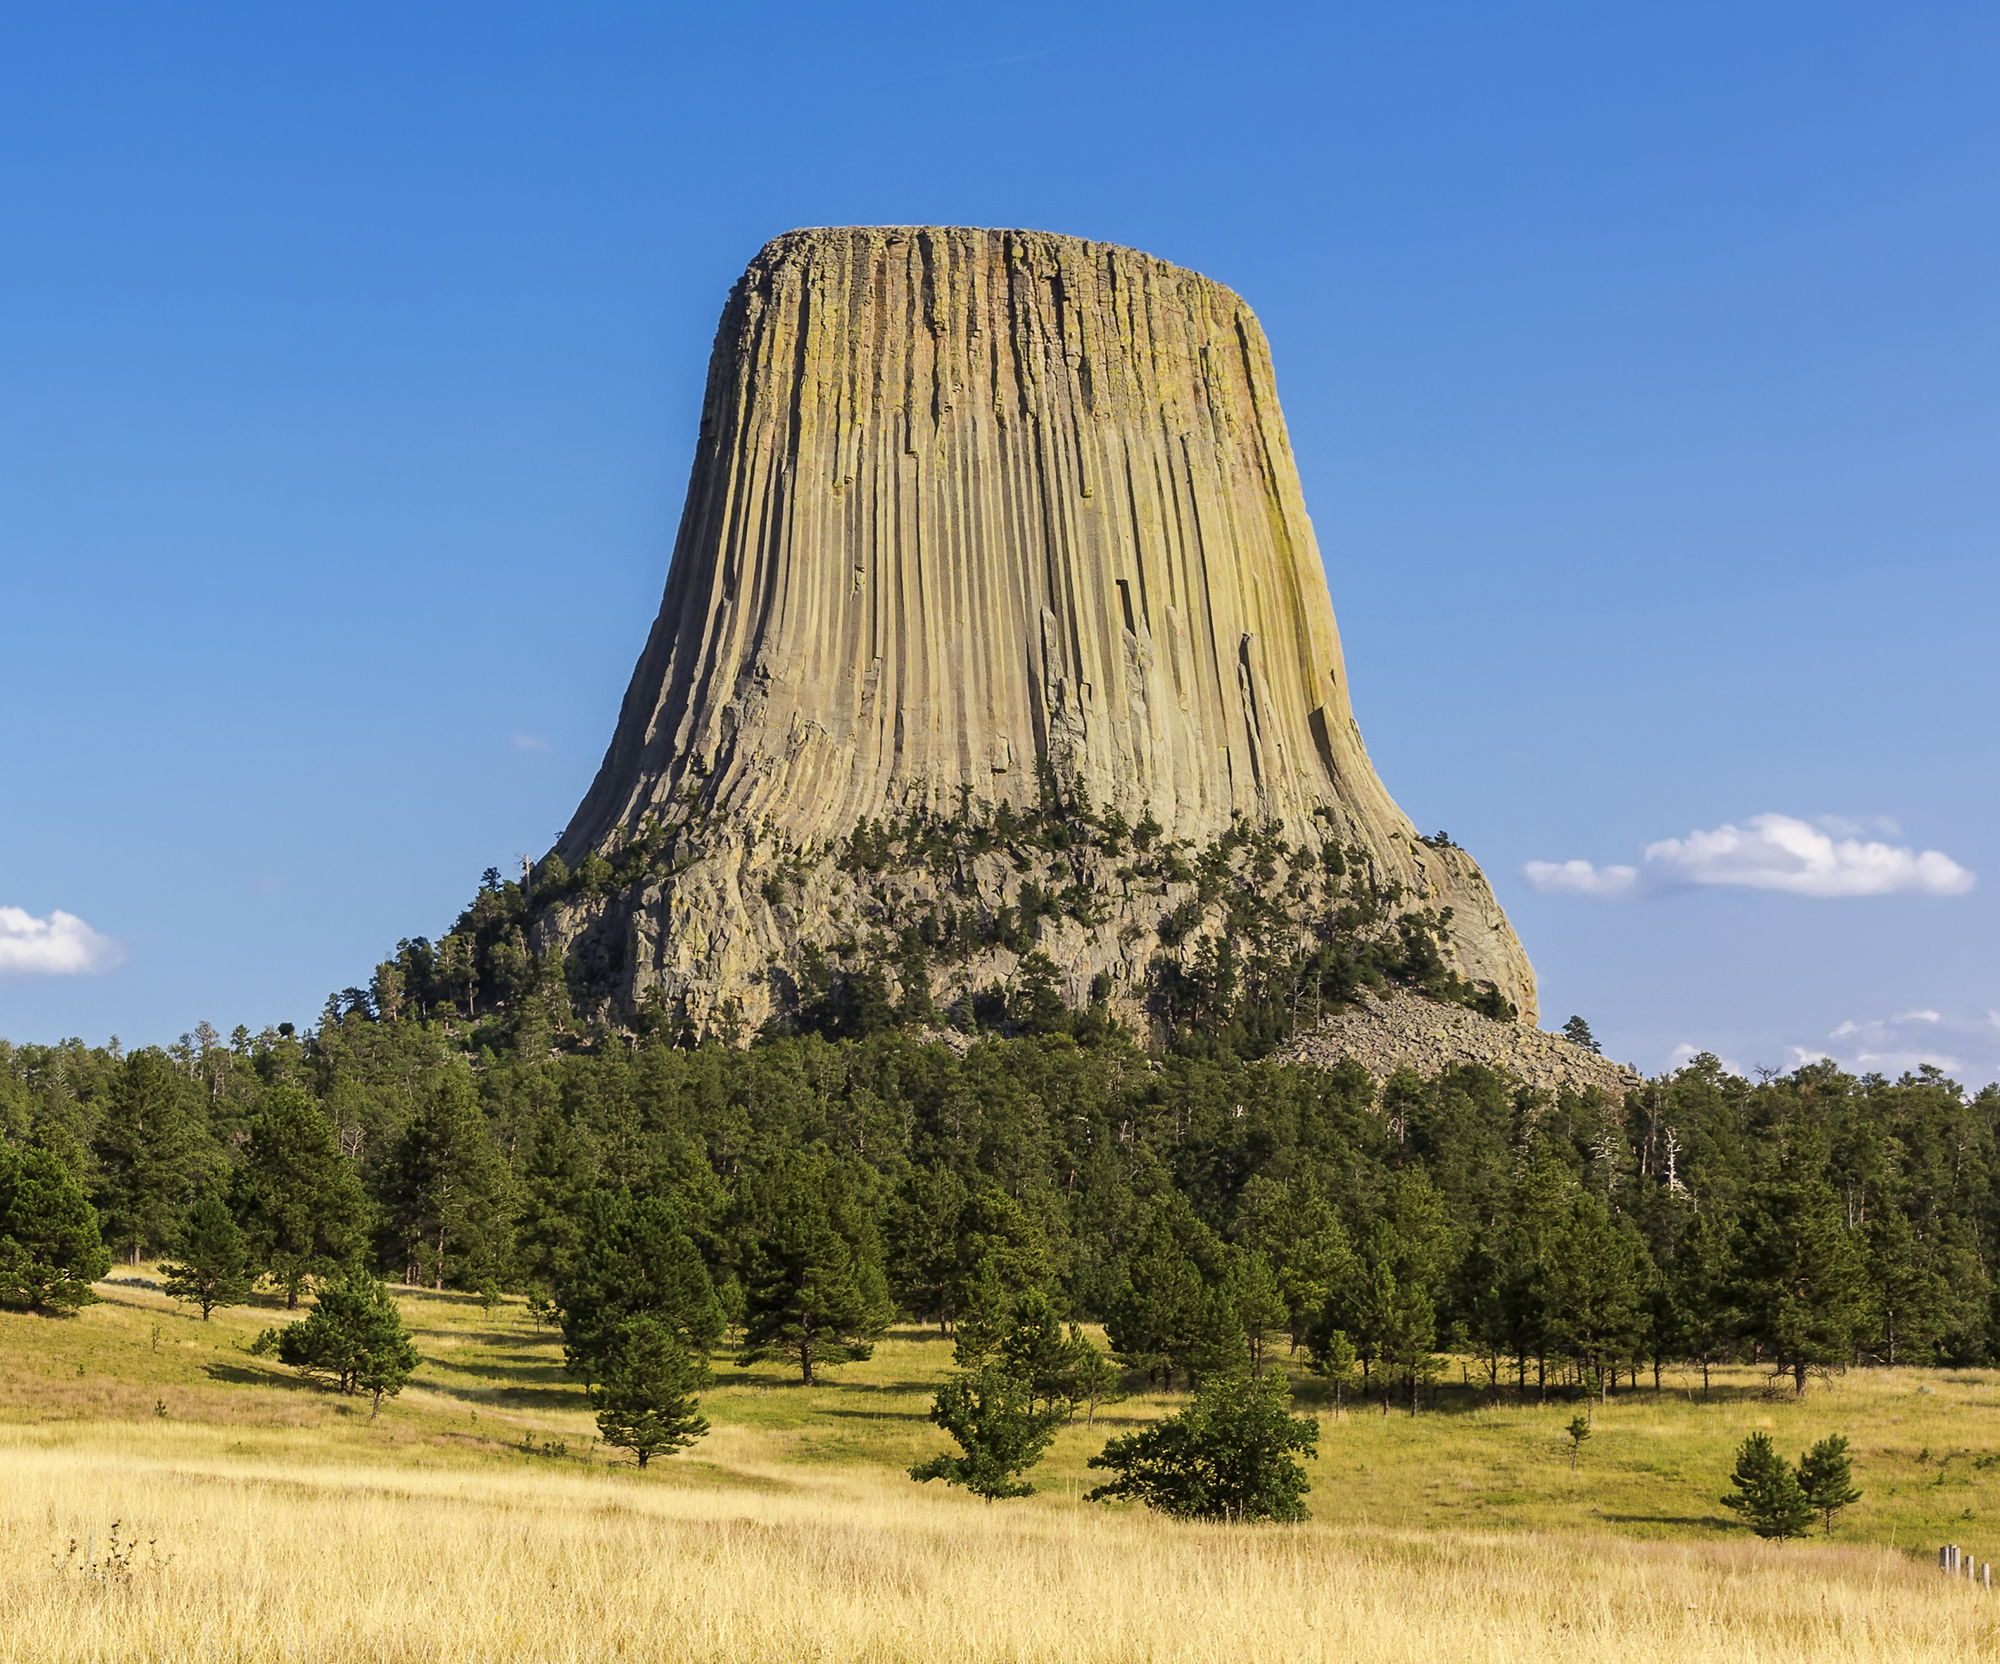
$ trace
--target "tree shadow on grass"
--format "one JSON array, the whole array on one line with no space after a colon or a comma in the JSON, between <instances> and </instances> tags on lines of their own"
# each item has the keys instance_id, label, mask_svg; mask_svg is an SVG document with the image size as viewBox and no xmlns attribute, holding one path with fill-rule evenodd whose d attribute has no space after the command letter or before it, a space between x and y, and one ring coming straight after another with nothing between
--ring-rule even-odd
<instances>
[{"instance_id":1,"label":"tree shadow on grass","mask_svg":"<svg viewBox=\"0 0 2000 1664\"><path fill-rule=\"evenodd\" d=\"M903 1411L860 1409L828 1408L816 1413L836 1418L861 1419L884 1421L924 1422L929 1419L927 1413L914 1411Z\"/></svg>"},{"instance_id":2,"label":"tree shadow on grass","mask_svg":"<svg viewBox=\"0 0 2000 1664\"><path fill-rule=\"evenodd\" d=\"M313 1384L304 1377L225 1362L213 1362L204 1366L204 1372L209 1379L225 1384L273 1386L296 1390L313 1390Z\"/></svg>"},{"instance_id":3,"label":"tree shadow on grass","mask_svg":"<svg viewBox=\"0 0 2000 1664\"><path fill-rule=\"evenodd\" d=\"M531 1359L504 1359L494 1362L471 1361L445 1357L430 1357L425 1360L434 1368L488 1382L502 1381L517 1384L560 1384L581 1387L581 1380L567 1372L560 1361L538 1356Z\"/></svg>"},{"instance_id":4,"label":"tree shadow on grass","mask_svg":"<svg viewBox=\"0 0 2000 1664\"><path fill-rule=\"evenodd\" d=\"M1646 1525L1684 1527L1723 1527L1735 1522L1722 1521L1712 1516L1682 1516L1604 1513L1597 1516L1609 1523L1623 1525Z\"/></svg>"}]
</instances>

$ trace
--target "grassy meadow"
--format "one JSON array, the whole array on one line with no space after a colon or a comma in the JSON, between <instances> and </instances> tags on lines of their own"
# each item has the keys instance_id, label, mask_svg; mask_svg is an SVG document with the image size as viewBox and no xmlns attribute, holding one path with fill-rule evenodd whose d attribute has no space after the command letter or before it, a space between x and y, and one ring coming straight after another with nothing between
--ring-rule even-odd
<instances>
[{"instance_id":1,"label":"grassy meadow","mask_svg":"<svg viewBox=\"0 0 2000 1664\"><path fill-rule=\"evenodd\" d=\"M1856 1371L1793 1404L1749 1370L1719 1371L1710 1403L1693 1376L1612 1395L1572 1475L1563 1430L1574 1404L1487 1405L1464 1387L1444 1392L1442 1413L1333 1411L1314 1381L1300 1382L1297 1407L1324 1423L1306 1527L1191 1526L1081 1502L1103 1439L1177 1407L1170 1395L1134 1396L1063 1432L1035 1476L1040 1496L991 1506L902 1474L945 1442L924 1418L933 1384L952 1364L948 1339L905 1329L810 1391L773 1366L718 1366L705 1441L643 1473L602 1445L555 1337L510 1300L487 1311L470 1295L399 1291L426 1365L378 1419L247 1350L257 1331L285 1317L267 1305L218 1313L210 1324L128 1279L157 1275L145 1266L99 1286L106 1301L65 1322L0 1313L0 1657L11 1659L1147 1659L1512 1659L1637 1646L1683 1659L1907 1659L2000 1654L2000 1601L1937 1576L1939 1541L2000 1561L2000 1372ZM1791 1456L1831 1430L1849 1434L1863 1497L1832 1544L1759 1544L1717 1504L1737 1442L1762 1428Z\"/></svg>"}]
</instances>

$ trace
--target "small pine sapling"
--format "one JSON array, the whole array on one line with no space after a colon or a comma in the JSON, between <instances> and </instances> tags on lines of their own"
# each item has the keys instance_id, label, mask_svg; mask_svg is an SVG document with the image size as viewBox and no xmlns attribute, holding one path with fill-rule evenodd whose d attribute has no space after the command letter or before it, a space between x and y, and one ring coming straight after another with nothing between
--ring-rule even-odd
<instances>
[{"instance_id":1,"label":"small pine sapling","mask_svg":"<svg viewBox=\"0 0 2000 1664\"><path fill-rule=\"evenodd\" d=\"M1814 1520L1816 1509L1806 1496L1792 1468L1776 1450L1768 1434L1751 1433L1739 1449L1732 1478L1733 1490L1720 1499L1724 1506L1739 1514L1758 1536L1779 1541L1804 1534Z\"/></svg>"},{"instance_id":2,"label":"small pine sapling","mask_svg":"<svg viewBox=\"0 0 2000 1664\"><path fill-rule=\"evenodd\" d=\"M621 1323L604 1364L604 1379L591 1392L600 1434L606 1444L632 1451L643 1470L652 1456L684 1449L706 1434L710 1425L698 1412L697 1390L708 1383L707 1362L691 1352L672 1329L655 1318L641 1316Z\"/></svg>"},{"instance_id":3,"label":"small pine sapling","mask_svg":"<svg viewBox=\"0 0 2000 1664\"><path fill-rule=\"evenodd\" d=\"M357 1269L321 1287L315 1299L315 1310L306 1318L285 1327L277 1336L277 1354L283 1363L346 1394L372 1394L371 1420L378 1416L382 1397L398 1395L421 1361L394 1300L384 1283Z\"/></svg>"},{"instance_id":4,"label":"small pine sapling","mask_svg":"<svg viewBox=\"0 0 2000 1664\"><path fill-rule=\"evenodd\" d=\"M1586 1415L1580 1414L1572 1419L1565 1430L1570 1441L1569 1452L1570 1469L1574 1476L1582 1447L1592 1437L1592 1428Z\"/></svg>"},{"instance_id":5,"label":"small pine sapling","mask_svg":"<svg viewBox=\"0 0 2000 1664\"><path fill-rule=\"evenodd\" d=\"M211 1188L196 1199L171 1249L177 1263L163 1264L164 1290L172 1299L200 1305L203 1322L210 1320L213 1309L244 1304L249 1300L252 1281L248 1264L248 1244L222 1196Z\"/></svg>"},{"instance_id":6,"label":"small pine sapling","mask_svg":"<svg viewBox=\"0 0 2000 1664\"><path fill-rule=\"evenodd\" d=\"M1797 1469L1798 1484L1808 1503L1821 1516L1826 1536L1831 1537L1838 1516L1845 1508L1860 1500L1862 1493L1853 1486L1848 1439L1843 1435L1833 1435L1816 1443L1802 1456Z\"/></svg>"}]
</instances>

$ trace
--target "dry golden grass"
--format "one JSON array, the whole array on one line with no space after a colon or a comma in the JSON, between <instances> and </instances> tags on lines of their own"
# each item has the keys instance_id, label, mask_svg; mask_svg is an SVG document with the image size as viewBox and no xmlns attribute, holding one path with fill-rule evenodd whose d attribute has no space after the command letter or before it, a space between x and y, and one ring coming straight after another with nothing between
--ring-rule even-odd
<instances>
[{"instance_id":1,"label":"dry golden grass","mask_svg":"<svg viewBox=\"0 0 2000 1664\"><path fill-rule=\"evenodd\" d=\"M1993 1602L1883 1549L1777 1549L1750 1542L1669 1546L1589 1537L1443 1535L1363 1529L1200 1527L1040 1500L994 1508L859 1468L752 1468L762 1487L684 1487L621 1471L546 1466L478 1471L228 1456L229 1430L155 1425L0 1432L0 1645L11 1660L570 1660L1206 1660L1215 1659L1524 1660L1552 1654L1704 1660L1898 1660L1980 1656L1994 1646ZM156 1546L125 1579L51 1570L51 1557L94 1530L101 1556L111 1519Z\"/></svg>"},{"instance_id":2,"label":"dry golden grass","mask_svg":"<svg viewBox=\"0 0 2000 1664\"><path fill-rule=\"evenodd\" d=\"M371 1424L365 1406L313 1391L244 1347L278 1313L251 1308L202 1325L146 1290L110 1284L107 1302L64 1324L0 1314L0 1659L897 1659L901 1660L1524 1659L1554 1652L1727 1660L1975 1658L2000 1649L2000 1603L1930 1569L1935 1543L1953 1537L1998 1560L1979 1537L2000 1469L1974 1466L1994 1415L1989 1375L1862 1371L1798 1406L1758 1396L1759 1378L1739 1371L1707 1406L1681 1391L1614 1398L1574 1479L1559 1451L1568 1404L1407 1418L1359 1412L1327 1420L1304 1528L1190 1526L1077 1502L1102 1439L1178 1402L1150 1397L1118 1405L1113 1426L1067 1429L1037 1477L1043 1496L993 1507L903 1478L901 1468L942 1443L922 1414L950 1347L909 1331L811 1393L772 1370L724 1370L706 1403L715 1431L692 1452L642 1474L589 1451L592 1423L551 1339L513 1305L489 1312L462 1296L401 1292L427 1362L409 1391ZM1837 1546L1760 1544L1714 1518L1734 1443L1751 1427L1769 1428L1788 1451L1835 1427L1853 1435L1866 1500ZM102 1574L113 1521L143 1544L129 1567ZM522 1433L570 1445L564 1460L519 1454Z\"/></svg>"}]
</instances>

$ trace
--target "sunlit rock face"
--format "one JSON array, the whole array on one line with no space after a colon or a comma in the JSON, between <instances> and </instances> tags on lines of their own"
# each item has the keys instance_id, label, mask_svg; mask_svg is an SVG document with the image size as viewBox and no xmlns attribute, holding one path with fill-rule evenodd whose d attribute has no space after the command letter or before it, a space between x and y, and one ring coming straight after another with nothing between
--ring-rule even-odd
<instances>
[{"instance_id":1,"label":"sunlit rock face","mask_svg":"<svg viewBox=\"0 0 2000 1664\"><path fill-rule=\"evenodd\" d=\"M1250 307L1224 286L1136 251L1043 232L863 226L792 232L765 246L730 294L714 344L696 457L663 600L599 774L557 848L567 868L610 860L619 882L551 893L536 927L539 946L568 948L625 1007L657 988L698 1029L727 1007L748 1026L770 1013L777 979L806 943L838 944L948 895L969 909L1002 907L1021 884L1018 859L965 848L864 873L838 859L859 826L987 816L999 805L1063 804L1199 848L1238 824L1280 828L1289 844L1356 848L1415 905L1452 911L1446 934L1457 969L1535 1015L1533 971L1482 874L1461 850L1424 845L1374 773L1352 715L1333 610L1286 434L1267 343ZM1139 1005L1173 882L1134 880L1116 842L1065 849L1072 881L1100 897L1102 919L1048 921L1040 939L1077 997L1109 976L1118 1001ZM1005 978L1019 955L991 944L952 964L945 984Z\"/></svg>"}]
</instances>

